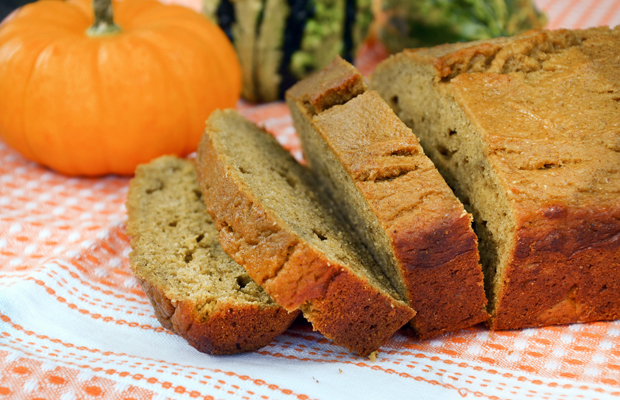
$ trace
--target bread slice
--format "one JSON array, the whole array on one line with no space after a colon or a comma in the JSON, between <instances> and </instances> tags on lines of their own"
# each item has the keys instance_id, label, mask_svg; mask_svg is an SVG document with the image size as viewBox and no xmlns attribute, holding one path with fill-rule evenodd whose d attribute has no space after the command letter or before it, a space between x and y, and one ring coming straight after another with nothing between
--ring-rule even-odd
<instances>
[{"instance_id":1,"label":"bread slice","mask_svg":"<svg viewBox=\"0 0 620 400\"><path fill-rule=\"evenodd\" d=\"M268 344L288 327L297 316L297 312L289 313L273 301L222 249L217 240L217 232L203 202L193 162L170 156L164 156L137 168L135 177L130 182L127 204L128 216L127 231L131 238L132 251L129 256L132 270L153 305L157 317L162 326L182 336L191 345L200 351L212 354L228 354L255 350Z\"/></svg>"},{"instance_id":2,"label":"bread slice","mask_svg":"<svg viewBox=\"0 0 620 400\"><path fill-rule=\"evenodd\" d=\"M616 319L620 317L620 100L620 76L617 65L620 54L620 26L613 30L603 27L579 31L532 31L516 37L406 51L387 60L376 68L371 84L407 124L417 133L426 152L466 206L473 212L492 315L490 326L495 329L509 329L576 322Z\"/></svg>"},{"instance_id":3,"label":"bread slice","mask_svg":"<svg viewBox=\"0 0 620 400\"><path fill-rule=\"evenodd\" d=\"M319 192L306 168L299 164L272 136L248 121L234 110L215 111L207 122L207 127L198 149L197 169L207 208L219 230L219 239L223 247L248 273L277 302L289 311L299 308L314 328L336 343L365 356L375 350L391 335L413 317L415 312L399 298L364 247L350 233L350 229L341 221L329 201Z\"/></svg>"},{"instance_id":4,"label":"bread slice","mask_svg":"<svg viewBox=\"0 0 620 400\"><path fill-rule=\"evenodd\" d=\"M423 151L412 131L405 126L375 91L367 91L364 79L352 65L338 58L323 71L299 83L287 92L286 97L301 141L305 159L312 170L316 173L384 270L392 283L417 312L411 323L418 337L425 338L471 326L488 318L476 237L471 227L471 218Z\"/></svg>"}]
</instances>

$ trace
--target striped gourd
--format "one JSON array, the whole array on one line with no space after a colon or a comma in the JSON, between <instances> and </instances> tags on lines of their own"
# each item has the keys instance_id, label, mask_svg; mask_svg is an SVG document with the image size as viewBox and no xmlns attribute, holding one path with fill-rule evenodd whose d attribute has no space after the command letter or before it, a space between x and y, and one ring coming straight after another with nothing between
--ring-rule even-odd
<instances>
[{"instance_id":1,"label":"striped gourd","mask_svg":"<svg viewBox=\"0 0 620 400\"><path fill-rule=\"evenodd\" d=\"M250 102L263 102L272 101L282 98L284 91L297 81L312 72L324 68L337 54L346 59L351 60L365 39L372 19L371 4L372 0L203 0L203 13L218 23L234 44L243 70L243 97Z\"/></svg>"}]
</instances>

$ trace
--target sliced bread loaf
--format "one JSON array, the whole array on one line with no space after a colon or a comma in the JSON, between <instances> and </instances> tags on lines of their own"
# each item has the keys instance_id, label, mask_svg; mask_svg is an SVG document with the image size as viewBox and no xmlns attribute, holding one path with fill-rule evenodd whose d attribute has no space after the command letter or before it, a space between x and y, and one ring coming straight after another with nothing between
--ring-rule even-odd
<instances>
[{"instance_id":1,"label":"sliced bread loaf","mask_svg":"<svg viewBox=\"0 0 620 400\"><path fill-rule=\"evenodd\" d=\"M153 305L157 317L162 326L180 335L199 351L214 354L228 354L254 350L266 345L287 328L297 316L296 312L289 313L273 301L222 249L217 240L217 232L206 210L198 184L193 162L170 156L165 156L137 168L135 177L130 183L127 204L128 215L127 230L131 238L132 251L129 256L132 270Z\"/></svg>"},{"instance_id":2,"label":"sliced bread loaf","mask_svg":"<svg viewBox=\"0 0 620 400\"><path fill-rule=\"evenodd\" d=\"M375 91L367 91L364 79L352 65L339 58L324 70L292 87L286 94L307 163L320 179L399 292L417 312L411 324L418 336L424 338L471 326L488 318L476 237L471 227L471 218L423 151L412 131L400 120Z\"/></svg>"},{"instance_id":3,"label":"sliced bread loaf","mask_svg":"<svg viewBox=\"0 0 620 400\"><path fill-rule=\"evenodd\" d=\"M415 312L400 299L363 245L351 234L350 229L338 216L333 205L319 191L307 169L295 161L292 157L273 137L245 119L235 110L215 111L207 122L207 127L198 149L197 168L200 183L208 210L216 224L222 246L277 302L290 311L300 308L313 327L338 344L365 356L375 350L391 335L413 317Z\"/></svg>"},{"instance_id":4,"label":"sliced bread loaf","mask_svg":"<svg viewBox=\"0 0 620 400\"><path fill-rule=\"evenodd\" d=\"M532 31L516 37L406 51L388 59L376 68L371 84L420 138L421 144L454 190L474 215L492 317L490 325L497 330L620 318L620 74L618 70L620 55L620 28L601 27L580 31Z\"/></svg>"}]
</instances>

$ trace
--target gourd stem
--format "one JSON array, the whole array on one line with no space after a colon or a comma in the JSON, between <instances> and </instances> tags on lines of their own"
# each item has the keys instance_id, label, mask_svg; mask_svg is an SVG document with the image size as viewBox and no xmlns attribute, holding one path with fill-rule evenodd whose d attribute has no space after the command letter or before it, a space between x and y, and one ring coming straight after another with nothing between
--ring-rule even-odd
<instances>
[{"instance_id":1,"label":"gourd stem","mask_svg":"<svg viewBox=\"0 0 620 400\"><path fill-rule=\"evenodd\" d=\"M114 23L113 16L112 0L93 0L94 23L87 31L88 36L106 36L115 34L121 31L120 27Z\"/></svg>"}]
</instances>

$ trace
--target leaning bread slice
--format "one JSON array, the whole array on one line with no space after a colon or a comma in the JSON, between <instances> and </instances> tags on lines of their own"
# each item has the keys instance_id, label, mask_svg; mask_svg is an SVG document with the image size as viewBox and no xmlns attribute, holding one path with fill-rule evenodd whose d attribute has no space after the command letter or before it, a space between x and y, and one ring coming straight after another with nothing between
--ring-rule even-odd
<instances>
[{"instance_id":1,"label":"leaning bread slice","mask_svg":"<svg viewBox=\"0 0 620 400\"><path fill-rule=\"evenodd\" d=\"M127 204L128 215L127 230L131 238L130 260L132 271L149 298L159 321L164 327L180 335L199 351L214 354L228 354L254 350L266 345L290 325L298 313L289 313L273 301L222 249L217 240L217 232L204 206L193 163L171 156L165 156L137 168L135 177L130 183Z\"/></svg>"},{"instance_id":2,"label":"leaning bread slice","mask_svg":"<svg viewBox=\"0 0 620 400\"><path fill-rule=\"evenodd\" d=\"M366 250L338 218L330 204L317 190L308 171L293 158L273 137L245 119L235 110L215 111L207 122L207 127L198 149L197 169L207 208L217 226L222 247L280 304L290 311L300 308L313 327L335 342L362 355L366 355L375 350L391 335L414 316L415 312L403 302L391 287Z\"/></svg>"},{"instance_id":3,"label":"leaning bread slice","mask_svg":"<svg viewBox=\"0 0 620 400\"><path fill-rule=\"evenodd\" d=\"M371 84L406 123L416 131L424 148L449 183L474 215L492 317L490 325L496 330L620 318L620 74L617 67L620 56L620 28L599 27L581 31L531 31L520 36L406 51L390 58L376 68Z\"/></svg>"},{"instance_id":4,"label":"leaning bread slice","mask_svg":"<svg viewBox=\"0 0 620 400\"><path fill-rule=\"evenodd\" d=\"M295 85L286 94L307 163L323 182L400 293L418 313L410 323L418 336L425 338L471 326L488 318L476 237L471 227L471 218L423 151L415 135L393 112L375 91L367 91L363 76L351 65L339 57L323 71Z\"/></svg>"}]
</instances>

